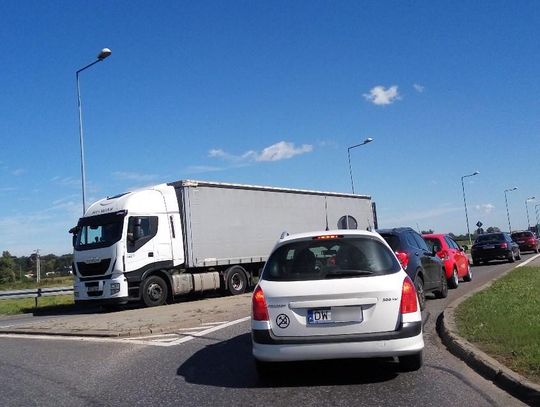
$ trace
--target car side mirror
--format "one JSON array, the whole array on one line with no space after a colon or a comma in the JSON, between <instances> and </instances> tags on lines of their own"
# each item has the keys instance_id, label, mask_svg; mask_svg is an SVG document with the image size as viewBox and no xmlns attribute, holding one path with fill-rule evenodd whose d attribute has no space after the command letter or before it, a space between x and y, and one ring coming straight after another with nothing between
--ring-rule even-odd
<instances>
[{"instance_id":1,"label":"car side mirror","mask_svg":"<svg viewBox=\"0 0 540 407\"><path fill-rule=\"evenodd\" d=\"M461 251L467 252L469 248L468 247L467 245L463 245L461 248Z\"/></svg>"}]
</instances>

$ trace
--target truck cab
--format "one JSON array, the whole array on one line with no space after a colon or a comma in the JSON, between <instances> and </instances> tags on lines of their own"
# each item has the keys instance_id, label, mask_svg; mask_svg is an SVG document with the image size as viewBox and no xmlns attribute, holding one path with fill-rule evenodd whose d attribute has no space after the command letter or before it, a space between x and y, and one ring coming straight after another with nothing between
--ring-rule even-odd
<instances>
[{"instance_id":1,"label":"truck cab","mask_svg":"<svg viewBox=\"0 0 540 407\"><path fill-rule=\"evenodd\" d=\"M149 274L158 272L162 269L170 269L183 262L182 234L178 208L173 190L165 185L160 185L152 188L126 193L103 199L90 206L74 230L74 263L73 268L76 276L74 292L76 302L97 301L121 304L133 299L141 299L141 283ZM150 293L163 294L154 290L168 290L160 285L150 288ZM167 283L167 273L163 273L163 282Z\"/></svg>"}]
</instances>

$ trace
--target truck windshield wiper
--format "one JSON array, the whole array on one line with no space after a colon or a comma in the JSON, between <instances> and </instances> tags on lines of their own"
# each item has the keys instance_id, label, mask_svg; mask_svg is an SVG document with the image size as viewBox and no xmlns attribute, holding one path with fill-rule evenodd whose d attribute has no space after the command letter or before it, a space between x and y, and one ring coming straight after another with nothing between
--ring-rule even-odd
<instances>
[{"instance_id":1,"label":"truck windshield wiper","mask_svg":"<svg viewBox=\"0 0 540 407\"><path fill-rule=\"evenodd\" d=\"M375 273L372 271L366 270L344 269L340 269L338 270L332 271L327 273L325 277L326 278L336 278L352 276L369 275L371 275Z\"/></svg>"}]
</instances>

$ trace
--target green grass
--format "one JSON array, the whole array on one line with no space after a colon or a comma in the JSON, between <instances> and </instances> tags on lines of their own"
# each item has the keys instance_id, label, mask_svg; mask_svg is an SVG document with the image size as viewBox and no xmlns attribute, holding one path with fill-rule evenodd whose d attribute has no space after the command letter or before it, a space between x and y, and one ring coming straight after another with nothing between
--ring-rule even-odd
<instances>
[{"instance_id":1,"label":"green grass","mask_svg":"<svg viewBox=\"0 0 540 407\"><path fill-rule=\"evenodd\" d=\"M45 278L41 279L40 284L37 284L35 281L27 280L18 281L10 283L0 284L0 291L8 290L31 289L41 287L50 287L73 286L73 276L67 276L65 277L59 277Z\"/></svg>"},{"instance_id":2,"label":"green grass","mask_svg":"<svg viewBox=\"0 0 540 407\"><path fill-rule=\"evenodd\" d=\"M44 312L71 308L74 304L73 295L58 295L60 296L42 297L38 298L38 307L35 308L35 298L11 299L0 300L0 315L11 315L38 312Z\"/></svg>"},{"instance_id":3,"label":"green grass","mask_svg":"<svg viewBox=\"0 0 540 407\"><path fill-rule=\"evenodd\" d=\"M540 383L540 267L523 267L516 269L501 279L493 283L491 287L474 295L459 306L456 313L456 321L459 334L502 363L533 381Z\"/></svg>"}]
</instances>

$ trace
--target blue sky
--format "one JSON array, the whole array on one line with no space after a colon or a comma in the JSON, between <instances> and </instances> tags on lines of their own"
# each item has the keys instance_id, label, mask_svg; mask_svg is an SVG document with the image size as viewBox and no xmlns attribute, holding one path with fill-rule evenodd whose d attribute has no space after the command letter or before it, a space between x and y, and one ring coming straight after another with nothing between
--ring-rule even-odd
<instances>
[{"instance_id":1,"label":"blue sky","mask_svg":"<svg viewBox=\"0 0 540 407\"><path fill-rule=\"evenodd\" d=\"M0 3L2 57L0 85L0 249L24 256L39 248L44 253L64 254L71 251L68 229L76 223L82 208L75 71L94 60L101 47L111 48L112 56L81 74L88 201L146 185L182 179L196 179L345 192L351 191L346 148L372 136L374 142L351 151L356 193L370 194L377 203L380 227L407 225L444 232L466 232L460 177L478 170L482 174L465 180L470 220L507 229L504 189L516 186L520 189L508 194L512 229L526 228L525 199L536 194L539 199L528 204L533 221L535 204L540 204L540 81L540 3L535 1L504 2L270 1L159 1L4 1Z\"/></svg>"}]
</instances>

